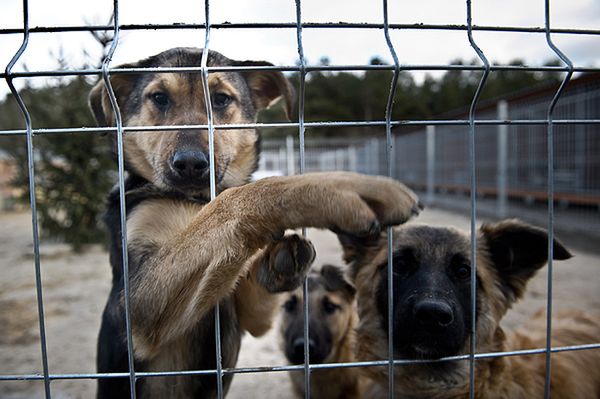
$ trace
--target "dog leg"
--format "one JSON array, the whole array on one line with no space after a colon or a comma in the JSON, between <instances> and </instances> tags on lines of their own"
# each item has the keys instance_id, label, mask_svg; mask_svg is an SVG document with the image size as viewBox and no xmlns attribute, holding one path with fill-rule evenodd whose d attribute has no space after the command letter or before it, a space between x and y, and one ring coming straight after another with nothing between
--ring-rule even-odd
<instances>
[{"instance_id":1,"label":"dog leg","mask_svg":"<svg viewBox=\"0 0 600 399\"><path fill-rule=\"evenodd\" d=\"M144 231L143 237L149 242L136 242L137 248L149 248L148 252L138 257L143 263L144 273L134 273L131 280L132 321L136 354L141 358L152 357L163 343L185 334L222 299L232 293L240 277L248 272L248 259L286 229L302 227L328 228L360 235L377 234L382 226L403 223L419 211L416 196L403 185L391 179L341 172L337 172L265 179L258 182L227 190L201 209L184 228L174 231L171 236L159 245L153 245L151 232L142 225L135 231ZM162 226L155 216L149 223Z\"/></svg>"}]
</instances>

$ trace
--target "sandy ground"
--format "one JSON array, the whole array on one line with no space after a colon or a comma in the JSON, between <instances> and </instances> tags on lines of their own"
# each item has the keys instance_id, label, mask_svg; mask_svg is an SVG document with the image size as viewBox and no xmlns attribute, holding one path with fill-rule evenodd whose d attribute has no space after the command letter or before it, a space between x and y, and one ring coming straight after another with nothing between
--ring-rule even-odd
<instances>
[{"instance_id":1,"label":"sandy ground","mask_svg":"<svg viewBox=\"0 0 600 399\"><path fill-rule=\"evenodd\" d=\"M95 342L102 310L109 289L110 273L107 254L100 247L92 248L82 254L74 254L64 246L42 242L42 271L49 365L50 373L80 373L95 372ZM7 375L40 373L42 368L37 310L30 215L26 214L0 214L0 333L0 374ZM575 251L575 257L568 261L555 263L554 284L554 308L578 308L592 310L600 309L600 258L598 254ZM269 373L236 375L231 388L229 398L261 397L266 399L291 397L287 373ZM264 337L257 339L248 336L244 338L238 366L273 366L286 364L279 349L277 329L273 329ZM517 305L506 320L506 325L515 326L524 321L536 310L546 305L546 269L530 283L526 299ZM95 380L62 380L52 382L51 386L53 398L94 398ZM32 398L43 397L43 383L28 381L0 381L0 398ZM330 233L321 231L308 231L320 255L316 263L340 263L340 253L336 239ZM429 208L419 218L419 222L469 228L469 220L460 215Z\"/></svg>"}]
</instances>

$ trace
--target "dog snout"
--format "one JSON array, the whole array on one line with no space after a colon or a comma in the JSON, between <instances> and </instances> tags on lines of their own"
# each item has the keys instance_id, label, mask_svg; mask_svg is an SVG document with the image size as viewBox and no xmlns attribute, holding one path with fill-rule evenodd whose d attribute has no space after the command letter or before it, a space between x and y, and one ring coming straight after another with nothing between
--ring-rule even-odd
<instances>
[{"instance_id":1,"label":"dog snout","mask_svg":"<svg viewBox=\"0 0 600 399\"><path fill-rule=\"evenodd\" d=\"M191 178L195 176L201 176L207 169L209 166L208 155L201 151L195 150L183 150L175 152L171 161L171 166L174 172L176 172L181 178Z\"/></svg>"},{"instance_id":2,"label":"dog snout","mask_svg":"<svg viewBox=\"0 0 600 399\"><path fill-rule=\"evenodd\" d=\"M304 357L305 341L304 337L297 337L292 341L291 346L289 353L289 359L292 363L297 364L304 362ZM316 352L316 345L315 341L311 338L310 337L308 343L309 355L310 359L314 359Z\"/></svg>"},{"instance_id":3,"label":"dog snout","mask_svg":"<svg viewBox=\"0 0 600 399\"><path fill-rule=\"evenodd\" d=\"M441 328L449 326L454 320L454 316L452 307L444 301L429 299L423 300L416 303L414 307L414 317L417 322L424 326L436 328Z\"/></svg>"}]
</instances>

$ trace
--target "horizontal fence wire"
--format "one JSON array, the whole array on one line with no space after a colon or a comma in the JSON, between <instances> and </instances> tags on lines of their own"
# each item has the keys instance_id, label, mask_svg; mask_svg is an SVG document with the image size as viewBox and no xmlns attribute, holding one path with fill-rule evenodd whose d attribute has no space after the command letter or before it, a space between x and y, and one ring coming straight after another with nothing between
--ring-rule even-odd
<instances>
[{"instance_id":1,"label":"horizontal fence wire","mask_svg":"<svg viewBox=\"0 0 600 399\"><path fill-rule=\"evenodd\" d=\"M258 23L238 23L225 22L210 24L211 29L295 29L299 27L303 29L338 29L342 28L355 29L374 29L385 30L386 25L378 23L330 22L304 22L299 24L290 22ZM116 28L112 25L67 25L65 26L41 26L28 29L28 33L90 32L95 31L112 31ZM136 30L184 30L197 29L202 30L206 29L206 24L184 23L172 23L168 24L126 24L120 25L119 29L123 31ZM424 24L420 23L408 24L396 24L392 23L387 25L390 30L434 30L467 31L470 27L460 24ZM473 25L471 29L475 31L498 32L531 33L546 33L546 27L496 26ZM560 34L593 35L600 35L600 29L552 28L549 33ZM0 34L20 34L25 31L21 28L0 29Z\"/></svg>"},{"instance_id":2,"label":"horizontal fence wire","mask_svg":"<svg viewBox=\"0 0 600 399\"><path fill-rule=\"evenodd\" d=\"M384 23L371 23L327 22L321 23L303 22L301 16L301 0L296 0L296 23L210 23L209 2L205 1L205 24L118 24L118 0L113 0L114 21L113 25L65 26L45 26L30 28L28 24L28 1L24 0L24 28L0 29L0 35L24 35L23 44L0 77L6 80L26 119L26 129L0 130L0 136L26 136L28 143L31 203L33 221L36 280L43 366L43 374L0 375L0 381L44 380L46 397L50 398L50 381L80 379L130 378L131 398L135 398L135 383L138 378L174 376L215 375L218 380L217 397L223 397L222 379L224 375L294 371L304 370L306 397L310 397L310 371L322 369L361 367L387 367L389 375L389 397L394 396L393 371L395 366L453 361L470 361L470 397L474 397L475 360L511 356L546 355L545 398L550 396L551 355L559 352L600 349L600 344L551 347L552 281L552 255L554 187L553 125L599 125L600 119L554 119L553 110L565 87L574 73L600 72L600 67L575 66L552 42L551 35L600 35L599 29L559 29L549 27L549 0L545 1L545 27L491 26L473 25L471 19L471 0L467 0L467 24L390 24L387 18L387 1L383 0ZM217 369L150 372L135 371L133 365L133 351L128 303L129 291L127 280L124 285L130 372L122 373L99 373L51 374L48 369L46 346L35 198L32 137L36 135L71 133L97 134L116 133L118 138L119 181L124 275L128 277L124 190L123 134L130 132L146 132L207 129L210 135L209 144L214 146L214 131L228 129L297 128L300 141L300 173L304 173L305 132L307 128L385 127L388 175L392 176L393 143L391 133L391 128L412 126L463 126L469 128L469 166L471 177L471 251L474 262L472 270L472 340L469 354L433 360L412 360L394 359L391 339L388 348L389 358L377 361L311 364L306 345L304 365L225 368L221 366L219 309L215 313L216 325ZM548 247L549 261L547 309L547 342L545 348L487 353L476 353L475 331L476 299L475 229L477 198L475 139L476 127L487 125L545 125L548 130ZM137 30L205 30L205 49L209 48L210 29L296 29L300 65L239 67L207 66L205 50L201 67L110 68L109 64L119 42L119 32ZM208 118L207 125L122 126L117 102L110 86L109 75L151 73L189 73L202 72L205 89ZM263 70L300 73L300 97L298 122L220 125L213 122L208 89L208 75L212 72L232 72L250 70ZM116 127L33 128L21 97L12 84L13 80L37 77L95 76L104 79L117 120ZM393 72L385 120L365 121L304 121L304 92L307 75L312 72L369 71L375 70ZM393 120L391 114L399 71L470 71L484 73L472 101L468 119L406 120ZM475 118L480 93L489 73L502 71L557 72L567 73L551 102L546 119L493 119L479 120ZM108 55L101 68L79 68L62 70L12 71L13 67L25 51L29 34L69 32L94 32L99 31L114 32L114 38ZM394 63L390 65L307 65L303 54L302 29L360 29L383 30ZM471 46L484 65L422 64L400 64L389 36L390 30L466 31ZM473 32L499 32L545 34L548 45L567 66L531 66L490 64L473 39ZM305 280L304 287L305 342L307 346L309 333L308 316L307 285ZM392 308L392 287L390 278L388 316L389 336L393 338ZM211 149L211 198L215 198L214 153ZM391 256L392 234L388 229L388 275L392 272Z\"/></svg>"},{"instance_id":3,"label":"horizontal fence wire","mask_svg":"<svg viewBox=\"0 0 600 399\"><path fill-rule=\"evenodd\" d=\"M375 70L386 71L395 71L395 65L361 65L308 65L303 68L299 66L250 66L246 67L238 66L218 66L206 67L209 72L269 71L294 72L328 72L351 71L371 71ZM83 76L102 75L102 69L84 68L83 69L61 70L32 71L12 72L10 78L52 77ZM404 71L485 71L484 67L475 65L451 64L401 64L400 69ZM115 68L108 70L112 74L168 73L192 73L203 72L201 67L138 67L134 68ZM532 66L510 65L490 65L490 71L497 72L501 71L557 72L568 72L569 68L557 66ZM600 67L573 67L574 72L583 73L600 72ZM6 73L0 73L0 78L6 78Z\"/></svg>"},{"instance_id":4,"label":"horizontal fence wire","mask_svg":"<svg viewBox=\"0 0 600 399\"><path fill-rule=\"evenodd\" d=\"M479 125L547 125L548 119L530 119L500 120L488 119L475 121L450 119L448 120L398 120L389 122L392 127L411 126L468 126L472 123ZM334 121L306 122L301 123L306 128L319 128L368 127L386 127L387 121ZM81 128L43 128L31 129L34 135L73 133L96 134L117 133L116 127L83 127ZM270 128L300 128L300 122L284 122L282 123L260 123L238 124L213 124L214 130L236 130ZM126 126L122 127L123 132L146 132L208 129L208 125L204 124L196 125L137 126ZM595 125L600 124L600 119L555 119L552 124L559 125ZM27 129L11 129L9 130L0 130L0 135L27 135Z\"/></svg>"},{"instance_id":5,"label":"horizontal fence wire","mask_svg":"<svg viewBox=\"0 0 600 399\"><path fill-rule=\"evenodd\" d=\"M222 369L223 374L271 373L276 372L304 371L305 365L298 365L274 366L227 368ZM364 361L336 363L309 364L311 370L336 368L389 367L389 360ZM61 374L48 374L48 380L96 379L113 378L128 378L130 373L116 372L114 373L91 373ZM504 357L546 355L546 348L498 352L476 353L474 359L491 359ZM189 376L198 375L215 375L219 372L215 369L205 370L167 371L155 372L136 372L137 377L159 377L185 375ZM417 364L428 364L458 361L470 361L470 354L466 354L432 360L414 360L394 359L394 366ZM589 344L554 347L550 348L552 353L557 353L600 349L600 343L596 344ZM12 381L43 380L45 376L38 374L20 374L18 375L0 375L0 381Z\"/></svg>"}]
</instances>

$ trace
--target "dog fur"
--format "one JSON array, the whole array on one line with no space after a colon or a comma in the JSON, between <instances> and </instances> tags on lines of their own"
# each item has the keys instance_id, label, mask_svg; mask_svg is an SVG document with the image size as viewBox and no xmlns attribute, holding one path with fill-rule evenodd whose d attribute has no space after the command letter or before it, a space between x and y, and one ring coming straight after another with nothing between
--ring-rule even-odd
<instances>
[{"instance_id":1,"label":"dog fur","mask_svg":"<svg viewBox=\"0 0 600 399\"><path fill-rule=\"evenodd\" d=\"M215 132L214 151L217 198L209 202L208 142L206 130L129 131L122 137L127 175L125 185L126 219L129 267L129 276L123 276L122 267L119 189L110 193L105 221L110 232L113 284L104 313L98 343L98 372L128 372L123 285L125 277L129 279L132 336L136 371L212 370L216 368L214 317L215 305L220 304L222 364L225 368L235 367L243 331L258 335L268 331L279 304L279 297L272 293L293 289L299 284L314 256L311 243L297 236L283 236L285 229L301 227L329 228L361 235L377 232L383 226L402 223L419 211L415 195L401 184L385 178L374 178L348 173L311 174L266 179L247 184L257 165L259 150L258 133L253 129L220 129ZM201 73L114 74L111 81L125 126L150 126L207 124ZM213 72L208 79L215 124L251 123L256 121L257 112L283 96L289 113L292 93L288 83L280 72L254 70L241 72ZM215 397L217 377L212 375L139 378L136 384L137 397L148 398ZM200 67L202 49L176 48L124 67ZM115 116L103 83L99 82L90 93L90 105L100 126L114 126ZM128 378L105 378L99 380L98 398L130 397ZM235 61L211 50L208 56L208 66L244 66L271 65L265 62ZM229 373L223 380L226 393L232 378Z\"/></svg>"},{"instance_id":2,"label":"dog fur","mask_svg":"<svg viewBox=\"0 0 600 399\"><path fill-rule=\"evenodd\" d=\"M469 353L471 321L471 273L470 236L455 229L417 225L404 225L393 230L393 288L394 358L399 359L435 359ZM545 348L546 342L545 311L541 313L526 326L516 331L504 331L499 322L515 302L523 296L528 280L547 262L547 232L513 219L493 224L484 224L477 233L477 271L476 352L483 353ZM387 238L360 239L339 235L356 284L359 319L357 356L359 361L388 359L388 323ZM475 398L538 398L543 396L545 376L545 354L477 359L475 365ZM395 393L404 398L467 398L469 394L469 361L439 361L395 366L394 377ZM551 390L553 398L600 398L600 350L553 353L552 358ZM553 316L552 346L560 346L595 343L600 342L600 318L580 311L561 311ZM382 397L387 395L388 367L369 367L364 371L379 384ZM553 246L554 259L563 260L571 257L569 251L555 239Z\"/></svg>"},{"instance_id":3,"label":"dog fur","mask_svg":"<svg viewBox=\"0 0 600 399\"><path fill-rule=\"evenodd\" d=\"M354 362L355 330L358 320L355 303L355 288L345 280L342 270L336 266L325 265L318 271L314 270L308 275L309 355L310 364ZM304 363L304 310L303 290L300 288L295 291L285 295L285 301L281 313L280 333L282 349L291 365ZM311 370L311 397L315 399L324 399L361 398L364 382L357 368L331 368ZM296 396L300 398L305 396L303 371L295 371L289 373Z\"/></svg>"}]
</instances>

